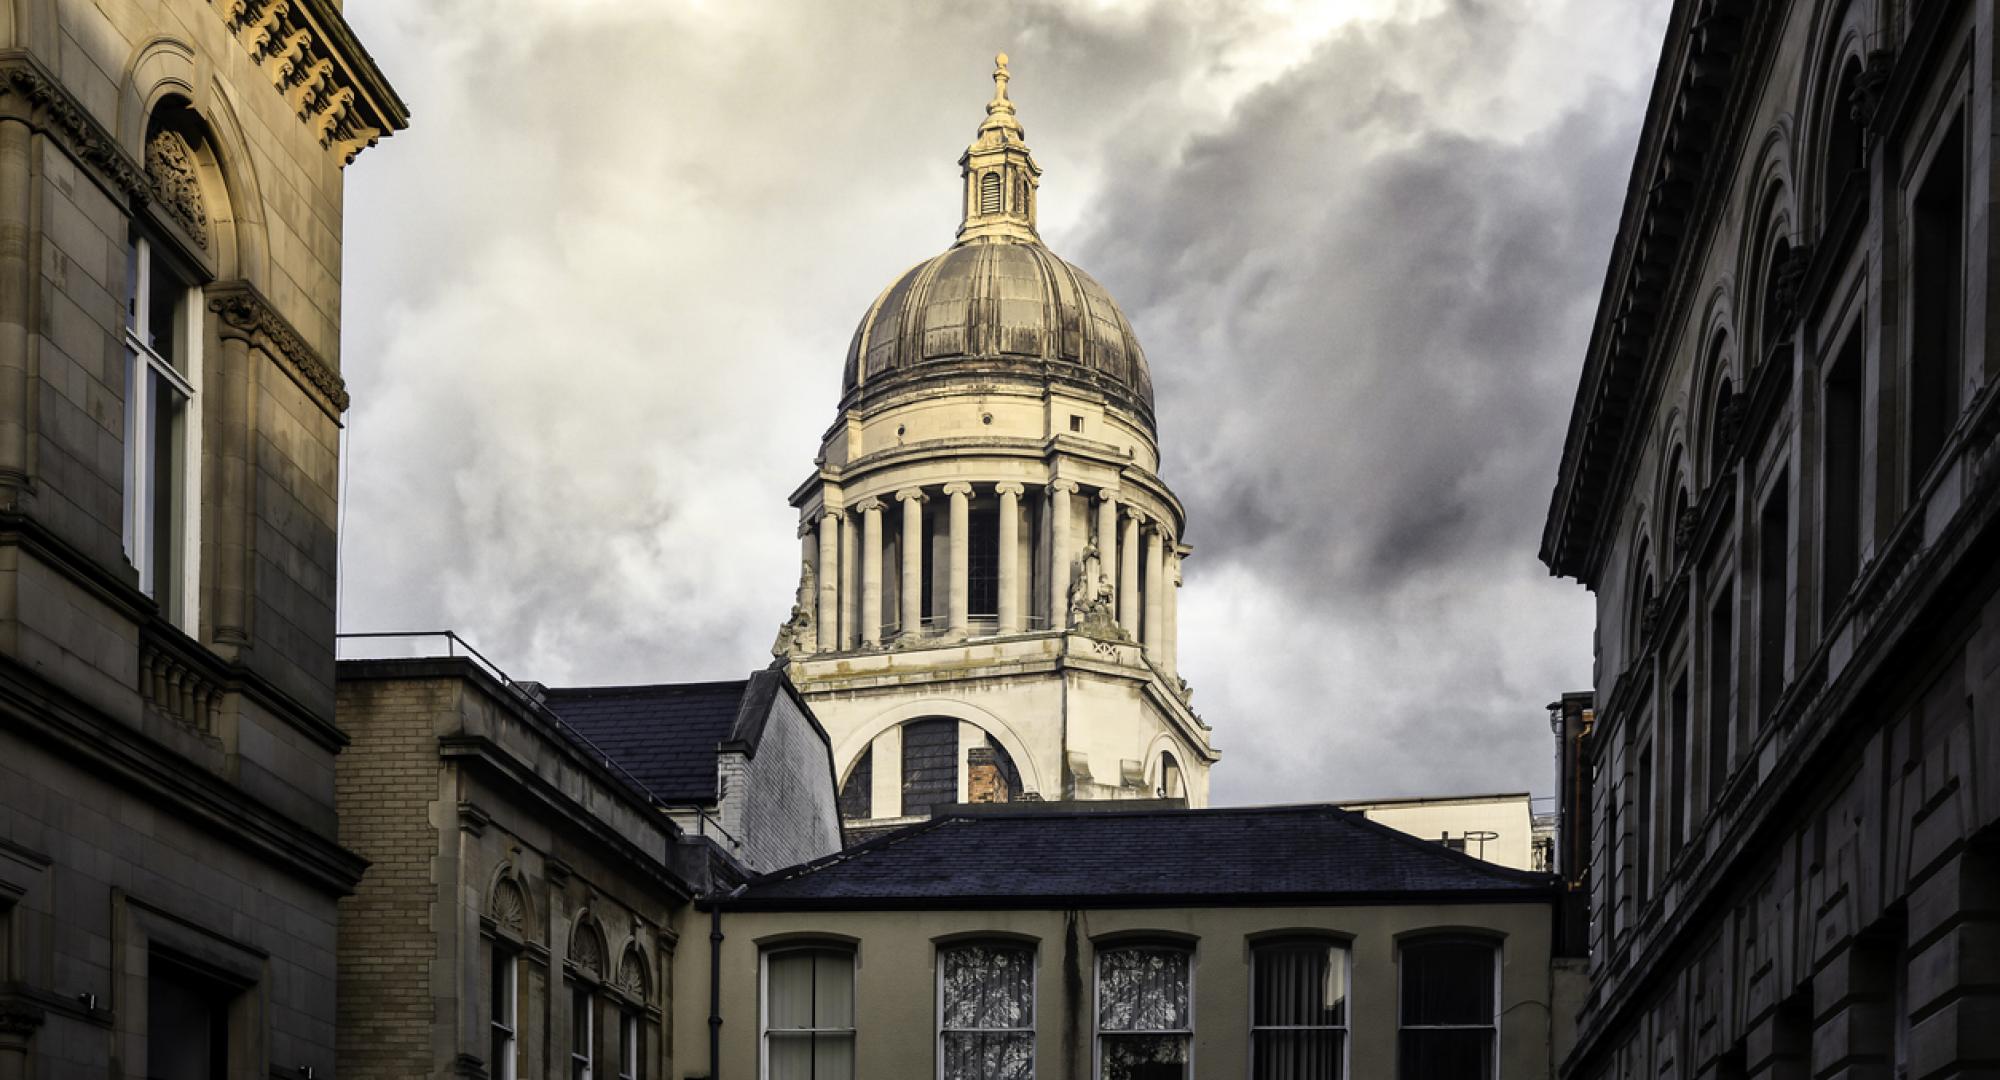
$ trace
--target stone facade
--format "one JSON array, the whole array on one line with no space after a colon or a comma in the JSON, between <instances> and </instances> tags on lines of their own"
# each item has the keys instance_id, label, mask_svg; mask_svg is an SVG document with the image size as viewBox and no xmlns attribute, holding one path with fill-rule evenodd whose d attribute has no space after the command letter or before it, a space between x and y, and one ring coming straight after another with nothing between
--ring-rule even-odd
<instances>
[{"instance_id":1,"label":"stone facade","mask_svg":"<svg viewBox=\"0 0 2000 1080\"><path fill-rule=\"evenodd\" d=\"M348 402L338 371L343 168L364 145L404 125L404 109L330 2L164 0L145 4L24 3L0 9L0 762L0 1077L156 1074L200 1067L240 1080L334 1067L336 901L358 882L364 864L336 838L333 622L339 419Z\"/></svg>"},{"instance_id":2,"label":"stone facade","mask_svg":"<svg viewBox=\"0 0 2000 1080\"><path fill-rule=\"evenodd\" d=\"M1589 829L1590 990L1567 1075L1575 1077L1972 1077L2000 1072L1994 1020L2000 1016L2000 627L2000 342L1992 319L1995 10L1990 4L1695 0L1675 4L1544 538L1543 559L1597 593L1597 709L1564 720L1565 741L1582 740L1563 819Z\"/></svg>"},{"instance_id":3,"label":"stone facade","mask_svg":"<svg viewBox=\"0 0 2000 1080\"><path fill-rule=\"evenodd\" d=\"M791 496L801 515L802 585L775 649L832 737L847 815L877 822L923 817L931 805L966 801L968 751L990 747L1001 760L1010 798L1087 799L1181 798L1202 806L1216 752L1177 672L1177 594L1185 557L1183 507L1161 479L1149 370L1129 323L1099 284L1046 249L1035 228L1040 174L1008 96L1004 56L985 120L961 161L965 213L955 246L900 276L869 308L849 350L839 417L823 440L814 475ZM942 756L918 768L906 751L913 739Z\"/></svg>"},{"instance_id":4,"label":"stone facade","mask_svg":"<svg viewBox=\"0 0 2000 1080\"><path fill-rule=\"evenodd\" d=\"M340 760L339 790L344 840L371 863L357 892L341 902L339 1060L344 1078L563 1076L586 1058L594 1075L675 1076L668 1037L676 927L693 887L677 865L689 859L680 831L636 783L560 730L554 716L468 659L341 661L339 714L354 743ZM511 996L496 1001L497 965L512 967ZM496 1058L495 1022L509 1030L511 1060Z\"/></svg>"}]
</instances>

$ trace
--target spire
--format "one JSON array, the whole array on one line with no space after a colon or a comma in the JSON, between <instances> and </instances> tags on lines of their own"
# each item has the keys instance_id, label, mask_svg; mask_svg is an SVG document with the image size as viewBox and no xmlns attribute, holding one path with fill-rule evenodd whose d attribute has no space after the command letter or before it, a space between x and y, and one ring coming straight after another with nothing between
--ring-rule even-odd
<instances>
[{"instance_id":1,"label":"spire","mask_svg":"<svg viewBox=\"0 0 2000 1080\"><path fill-rule=\"evenodd\" d=\"M994 94L973 142L960 159L964 188L964 216L958 233L959 243L981 239L1039 240L1035 225L1035 204L1040 172L1025 141L1025 135L1008 94L1010 75L1006 53L995 56Z\"/></svg>"}]
</instances>

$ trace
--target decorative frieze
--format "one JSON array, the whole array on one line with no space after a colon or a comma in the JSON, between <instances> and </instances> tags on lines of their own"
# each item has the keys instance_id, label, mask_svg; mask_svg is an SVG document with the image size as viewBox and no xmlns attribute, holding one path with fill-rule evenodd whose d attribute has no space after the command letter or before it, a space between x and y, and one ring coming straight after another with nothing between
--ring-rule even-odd
<instances>
[{"instance_id":1,"label":"decorative frieze","mask_svg":"<svg viewBox=\"0 0 2000 1080\"><path fill-rule=\"evenodd\" d=\"M336 154L343 166L384 136L407 125L407 110L354 37L339 12L323 0L210 0L224 23L264 71L299 120L307 124L321 145Z\"/></svg>"},{"instance_id":2,"label":"decorative frieze","mask_svg":"<svg viewBox=\"0 0 2000 1080\"><path fill-rule=\"evenodd\" d=\"M60 141L72 156L113 193L144 205L152 200L154 190L144 171L53 75L24 51L0 51L0 115L21 118Z\"/></svg>"},{"instance_id":3,"label":"decorative frieze","mask_svg":"<svg viewBox=\"0 0 2000 1080\"><path fill-rule=\"evenodd\" d=\"M315 395L337 416L349 407L350 399L339 373L321 357L255 287L243 280L210 286L206 291L209 309L218 314L225 335L233 334L257 344L264 344L267 350L284 365L293 378Z\"/></svg>"}]
</instances>

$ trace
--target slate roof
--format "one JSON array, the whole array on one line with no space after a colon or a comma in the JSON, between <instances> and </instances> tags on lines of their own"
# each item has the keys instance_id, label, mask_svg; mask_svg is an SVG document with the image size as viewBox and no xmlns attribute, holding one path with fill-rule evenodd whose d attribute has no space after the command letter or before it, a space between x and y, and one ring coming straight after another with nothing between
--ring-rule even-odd
<instances>
[{"instance_id":1,"label":"slate roof","mask_svg":"<svg viewBox=\"0 0 2000 1080\"><path fill-rule=\"evenodd\" d=\"M791 910L962 907L1099 907L1306 902L1317 903L1401 902L1422 899L1452 902L1533 902L1554 897L1556 877L1502 867L1395 830L1334 805L1143 810L1127 812L955 807L934 818L828 857L763 876L724 904L731 909Z\"/></svg>"},{"instance_id":2,"label":"slate roof","mask_svg":"<svg viewBox=\"0 0 2000 1080\"><path fill-rule=\"evenodd\" d=\"M717 801L717 756L724 743L738 742L753 756L782 674L766 670L743 680L701 683L546 689L545 705L660 798L672 802L712 805Z\"/></svg>"}]
</instances>

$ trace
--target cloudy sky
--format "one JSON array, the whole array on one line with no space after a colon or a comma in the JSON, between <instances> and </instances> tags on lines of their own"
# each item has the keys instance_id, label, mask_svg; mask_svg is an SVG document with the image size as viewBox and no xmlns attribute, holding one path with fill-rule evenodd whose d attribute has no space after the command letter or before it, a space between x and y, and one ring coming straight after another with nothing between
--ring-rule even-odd
<instances>
[{"instance_id":1,"label":"cloudy sky","mask_svg":"<svg viewBox=\"0 0 2000 1080\"><path fill-rule=\"evenodd\" d=\"M1213 776L1217 803L1552 788L1545 703L1590 681L1592 606L1581 587L1549 578L1534 552L1664 22L1665 0L1356 0L1349 2L756 3L739 0L349 0L347 14L413 110L413 124L349 168L343 368L351 389L342 566L343 630L454 627L516 676L563 684L737 677L763 663L796 581L795 513L786 505L834 414L844 351L859 315L897 271L946 247L958 220L957 158L983 114L994 51L1011 53L1014 101L1042 166L1042 235L1118 297L1146 347L1156 380L1165 477L1188 505L1181 666L1225 756Z\"/></svg>"}]
</instances>

